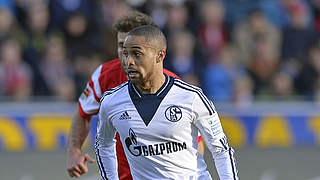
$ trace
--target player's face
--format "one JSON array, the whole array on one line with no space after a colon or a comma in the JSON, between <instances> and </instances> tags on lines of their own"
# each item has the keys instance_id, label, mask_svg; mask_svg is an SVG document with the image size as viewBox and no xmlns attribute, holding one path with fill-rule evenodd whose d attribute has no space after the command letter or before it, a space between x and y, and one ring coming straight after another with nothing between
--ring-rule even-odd
<instances>
[{"instance_id":1,"label":"player's face","mask_svg":"<svg viewBox=\"0 0 320 180\"><path fill-rule=\"evenodd\" d=\"M126 66L124 59L123 52L122 54L123 50L123 45L126 37L128 33L120 32L118 32L117 35L117 46L118 56L120 59L121 65L123 70L126 75L128 73L124 70L127 69Z\"/></svg>"},{"instance_id":2,"label":"player's face","mask_svg":"<svg viewBox=\"0 0 320 180\"><path fill-rule=\"evenodd\" d=\"M123 51L124 61L127 73L128 79L134 84L142 84L142 85L149 80L153 76L151 76L155 69L158 49L148 43L143 36L127 36L125 42L124 41Z\"/></svg>"}]
</instances>

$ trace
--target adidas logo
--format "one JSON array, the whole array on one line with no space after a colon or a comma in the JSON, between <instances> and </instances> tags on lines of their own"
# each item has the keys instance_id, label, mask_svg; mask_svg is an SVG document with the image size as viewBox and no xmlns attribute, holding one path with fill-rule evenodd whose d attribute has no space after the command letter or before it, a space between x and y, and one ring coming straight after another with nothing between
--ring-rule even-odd
<instances>
[{"instance_id":1,"label":"adidas logo","mask_svg":"<svg viewBox=\"0 0 320 180\"><path fill-rule=\"evenodd\" d=\"M120 117L119 120L126 120L131 119L131 118L126 110Z\"/></svg>"}]
</instances>

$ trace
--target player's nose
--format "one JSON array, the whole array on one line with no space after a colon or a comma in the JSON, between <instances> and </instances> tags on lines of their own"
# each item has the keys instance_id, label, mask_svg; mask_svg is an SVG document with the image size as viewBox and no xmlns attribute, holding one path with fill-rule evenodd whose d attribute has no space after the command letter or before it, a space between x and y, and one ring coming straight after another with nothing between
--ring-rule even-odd
<instances>
[{"instance_id":1,"label":"player's nose","mask_svg":"<svg viewBox=\"0 0 320 180\"><path fill-rule=\"evenodd\" d=\"M134 59L130 56L127 56L126 61L127 68L128 67L134 65L135 63Z\"/></svg>"}]
</instances>

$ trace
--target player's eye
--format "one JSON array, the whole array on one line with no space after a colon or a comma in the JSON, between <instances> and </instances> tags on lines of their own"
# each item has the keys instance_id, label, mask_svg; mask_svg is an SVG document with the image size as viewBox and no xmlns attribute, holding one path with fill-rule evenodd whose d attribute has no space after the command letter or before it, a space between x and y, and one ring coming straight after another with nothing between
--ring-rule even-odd
<instances>
[{"instance_id":1,"label":"player's eye","mask_svg":"<svg viewBox=\"0 0 320 180\"><path fill-rule=\"evenodd\" d=\"M142 54L143 53L137 52L136 51L134 55L137 57L140 57Z\"/></svg>"}]
</instances>

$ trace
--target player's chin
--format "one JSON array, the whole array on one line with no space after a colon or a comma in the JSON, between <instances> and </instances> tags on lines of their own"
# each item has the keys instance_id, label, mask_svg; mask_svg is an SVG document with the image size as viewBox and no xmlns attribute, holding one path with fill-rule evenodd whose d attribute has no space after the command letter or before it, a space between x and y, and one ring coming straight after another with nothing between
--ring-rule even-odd
<instances>
[{"instance_id":1,"label":"player's chin","mask_svg":"<svg viewBox=\"0 0 320 180\"><path fill-rule=\"evenodd\" d=\"M129 80L132 82L136 82L140 80L140 74L138 73L128 73L128 75L127 75Z\"/></svg>"},{"instance_id":2,"label":"player's chin","mask_svg":"<svg viewBox=\"0 0 320 180\"><path fill-rule=\"evenodd\" d=\"M142 77L139 75L135 76L129 77L130 82L135 85L142 84L144 83L142 82L144 82Z\"/></svg>"},{"instance_id":3,"label":"player's chin","mask_svg":"<svg viewBox=\"0 0 320 180\"><path fill-rule=\"evenodd\" d=\"M141 81L137 78L129 78L129 79L131 83L136 85L137 84Z\"/></svg>"}]
</instances>

